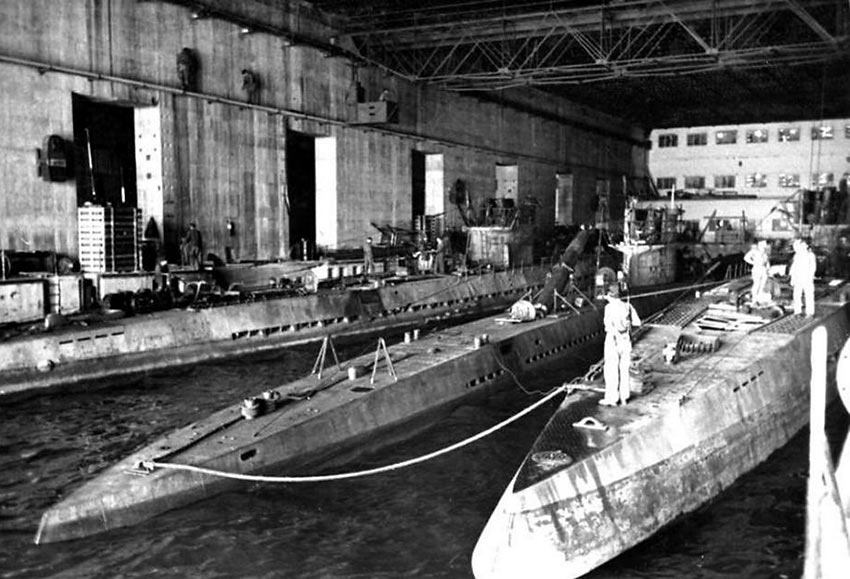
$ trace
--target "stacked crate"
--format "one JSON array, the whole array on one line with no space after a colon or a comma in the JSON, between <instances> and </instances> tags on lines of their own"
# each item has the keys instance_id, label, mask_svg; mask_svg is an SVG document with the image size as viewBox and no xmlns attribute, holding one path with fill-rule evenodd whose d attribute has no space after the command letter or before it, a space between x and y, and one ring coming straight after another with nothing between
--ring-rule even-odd
<instances>
[{"instance_id":1,"label":"stacked crate","mask_svg":"<svg viewBox=\"0 0 850 579\"><path fill-rule=\"evenodd\" d=\"M445 213L434 215L425 215L425 228L427 232L428 239L433 242L439 237L442 237L445 227L444 228Z\"/></svg>"},{"instance_id":2,"label":"stacked crate","mask_svg":"<svg viewBox=\"0 0 850 579\"><path fill-rule=\"evenodd\" d=\"M86 206L78 208L79 258L83 271L92 272L119 272L136 271L140 268L139 259L141 240L141 210L134 208L120 208L97 206Z\"/></svg>"}]
</instances>

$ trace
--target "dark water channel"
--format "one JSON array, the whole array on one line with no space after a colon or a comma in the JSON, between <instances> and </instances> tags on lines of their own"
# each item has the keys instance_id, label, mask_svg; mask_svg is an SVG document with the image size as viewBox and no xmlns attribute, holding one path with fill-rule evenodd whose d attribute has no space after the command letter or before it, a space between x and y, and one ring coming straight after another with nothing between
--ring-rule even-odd
<instances>
[{"instance_id":1,"label":"dark water channel","mask_svg":"<svg viewBox=\"0 0 850 579\"><path fill-rule=\"evenodd\" d=\"M158 517L143 525L73 542L35 546L32 541L42 511L102 469L158 435L204 416L216 409L311 371L318 345L184 369L117 382L105 390L43 397L0 407L0 577L75 578L193 577L308 578L470 578L469 558L478 535L502 491L554 407L542 409L481 442L426 464L370 478L309 485L246 485L243 492L231 493ZM805 518L804 513L808 432L804 432L715 501L590 575L591 579L618 578L780 578L801 576ZM457 410L441 423L389 448L366 452L344 470L378 466L430 452L483 430L527 406L532 400L518 389ZM373 349L372 341L345 345L340 353L345 358ZM558 384L532 379L524 386L544 388ZM582 364L564 370L564 378L581 371Z\"/></svg>"}]
</instances>

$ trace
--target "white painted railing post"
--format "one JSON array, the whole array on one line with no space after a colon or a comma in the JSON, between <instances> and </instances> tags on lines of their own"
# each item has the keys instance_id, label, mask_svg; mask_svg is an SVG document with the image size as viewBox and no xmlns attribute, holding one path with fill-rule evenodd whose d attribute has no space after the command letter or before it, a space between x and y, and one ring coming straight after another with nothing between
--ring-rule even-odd
<instances>
[{"instance_id":1,"label":"white painted railing post","mask_svg":"<svg viewBox=\"0 0 850 579\"><path fill-rule=\"evenodd\" d=\"M827 330L820 325L813 331L811 354L811 390L809 454L810 464L807 493L807 510L804 579L838 579L846 576L850 563L850 540L825 429L825 420L827 400Z\"/></svg>"}]
</instances>

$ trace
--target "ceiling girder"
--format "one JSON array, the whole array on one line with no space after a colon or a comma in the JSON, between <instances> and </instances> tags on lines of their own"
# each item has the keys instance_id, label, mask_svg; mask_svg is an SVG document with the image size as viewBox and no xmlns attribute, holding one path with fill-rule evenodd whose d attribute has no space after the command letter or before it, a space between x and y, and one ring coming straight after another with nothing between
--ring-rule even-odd
<instances>
[{"instance_id":1,"label":"ceiling girder","mask_svg":"<svg viewBox=\"0 0 850 579\"><path fill-rule=\"evenodd\" d=\"M669 10L669 17L682 27L697 43L706 53L710 53L716 49L711 46L687 23L673 11ZM660 1L659 4L664 5Z\"/></svg>"},{"instance_id":2,"label":"ceiling girder","mask_svg":"<svg viewBox=\"0 0 850 579\"><path fill-rule=\"evenodd\" d=\"M715 0L711 2L696 0L639 0L611 5L552 10L449 22L426 21L413 26L375 27L350 31L351 39L367 60L401 65L400 75L458 90L556 83L582 83L623 77L686 74L733 67L738 68L786 66L848 58L847 25L842 23L849 13L847 0L807 0L805 9L798 0ZM421 63L417 68L403 67L404 54L418 56L407 60Z\"/></svg>"},{"instance_id":3,"label":"ceiling girder","mask_svg":"<svg viewBox=\"0 0 850 579\"><path fill-rule=\"evenodd\" d=\"M818 35L825 41L830 42L835 42L835 38L795 0L786 0L792 11Z\"/></svg>"},{"instance_id":4,"label":"ceiling girder","mask_svg":"<svg viewBox=\"0 0 850 579\"><path fill-rule=\"evenodd\" d=\"M581 84L594 81L611 80L627 77L642 78L653 76L673 76L692 73L718 71L729 69L747 69L764 67L765 60L770 60L772 66L786 66L824 62L828 60L832 52L831 47L814 43L789 47L733 51L724 51L714 55L690 55L616 62L612 63L595 63L573 64L522 71L509 74L497 71L460 74L431 78L430 82L443 84L446 88L458 90L500 89L518 86L564 84Z\"/></svg>"},{"instance_id":5,"label":"ceiling girder","mask_svg":"<svg viewBox=\"0 0 850 579\"><path fill-rule=\"evenodd\" d=\"M483 38L501 39L507 37L540 35L540 25L548 18L554 17L578 30L598 32L603 24L607 29L628 28L654 22L660 17L669 19L672 12L683 22L700 21L790 9L788 0L716 0L709 2L702 0L672 0L666 3L656 0L633 0L612 5L608 4L569 9L555 9L494 17L455 19L430 23L417 20L416 24L394 27L382 27L378 24L363 30L349 28L343 32L354 39L394 36L398 41L398 46L425 48L441 41L456 40L462 35ZM840 0L810 0L806 3L813 6L834 5L838 3L847 3Z\"/></svg>"}]
</instances>

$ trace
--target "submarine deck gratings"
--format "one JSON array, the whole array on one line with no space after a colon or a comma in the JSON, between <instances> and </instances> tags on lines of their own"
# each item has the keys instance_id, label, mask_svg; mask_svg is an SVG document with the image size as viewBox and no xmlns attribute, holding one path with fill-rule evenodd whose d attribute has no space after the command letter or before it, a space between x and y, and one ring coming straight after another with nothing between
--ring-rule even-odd
<instances>
[{"instance_id":1,"label":"submarine deck gratings","mask_svg":"<svg viewBox=\"0 0 850 579\"><path fill-rule=\"evenodd\" d=\"M793 314L785 315L762 326L754 331L766 333L781 333L792 334L814 320L819 319L823 316L823 308L816 306L817 315L813 318Z\"/></svg>"},{"instance_id":2,"label":"submarine deck gratings","mask_svg":"<svg viewBox=\"0 0 850 579\"><path fill-rule=\"evenodd\" d=\"M648 320L649 325L666 326L677 326L683 328L700 315L707 309L706 305L701 305L697 307L691 302L687 302L674 305L664 312L656 319Z\"/></svg>"}]
</instances>

